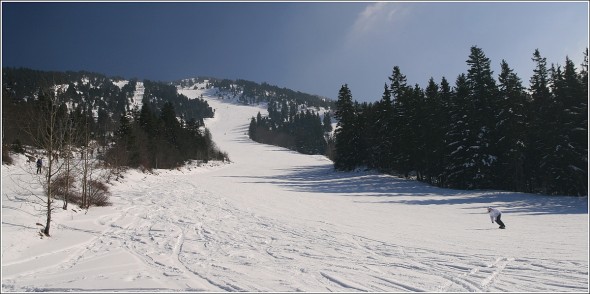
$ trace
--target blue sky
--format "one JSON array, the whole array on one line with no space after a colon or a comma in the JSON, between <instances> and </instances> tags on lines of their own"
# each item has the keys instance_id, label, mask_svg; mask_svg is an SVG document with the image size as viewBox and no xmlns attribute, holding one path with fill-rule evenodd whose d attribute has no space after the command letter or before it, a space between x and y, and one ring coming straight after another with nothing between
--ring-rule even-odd
<instances>
[{"instance_id":1,"label":"blue sky","mask_svg":"<svg viewBox=\"0 0 590 294\"><path fill-rule=\"evenodd\" d=\"M209 76L262 82L335 99L342 84L348 84L355 99L359 101L376 101L380 98L394 66L398 65L410 84L419 83L423 88L431 76L438 82L444 76L453 84L458 74L468 71L466 63L471 46L479 46L491 60L496 78L501 60L505 59L527 85L534 66L530 58L537 47L549 63L564 64L566 55L579 67L588 44L588 4L584 2L359 2L316 3L304 2L246 2L206 3L202 2L118 3L111 2L77 3L2 2L2 66L23 67L44 70L84 70L132 78L168 81L197 76Z\"/></svg>"}]
</instances>

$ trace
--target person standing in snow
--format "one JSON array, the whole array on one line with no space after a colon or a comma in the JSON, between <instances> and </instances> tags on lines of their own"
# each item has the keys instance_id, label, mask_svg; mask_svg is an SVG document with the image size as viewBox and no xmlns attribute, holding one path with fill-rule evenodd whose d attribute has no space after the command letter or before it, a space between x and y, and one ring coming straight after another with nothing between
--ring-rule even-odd
<instances>
[{"instance_id":1,"label":"person standing in snow","mask_svg":"<svg viewBox=\"0 0 590 294\"><path fill-rule=\"evenodd\" d=\"M36 163L37 169L36 173L39 174L41 173L42 165L42 159L40 158L39 157Z\"/></svg>"},{"instance_id":2,"label":"person standing in snow","mask_svg":"<svg viewBox=\"0 0 590 294\"><path fill-rule=\"evenodd\" d=\"M502 213L501 211L497 209L492 207L488 207L487 209L491 219L492 223L496 222L496 223L500 225L499 229L505 229L505 224L501 221L501 217Z\"/></svg>"}]
</instances>

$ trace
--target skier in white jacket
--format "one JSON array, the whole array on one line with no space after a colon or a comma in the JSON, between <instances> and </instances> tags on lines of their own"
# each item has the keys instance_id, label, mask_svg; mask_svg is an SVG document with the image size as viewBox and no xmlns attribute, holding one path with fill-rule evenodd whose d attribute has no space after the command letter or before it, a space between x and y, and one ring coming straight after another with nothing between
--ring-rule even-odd
<instances>
[{"instance_id":1,"label":"skier in white jacket","mask_svg":"<svg viewBox=\"0 0 590 294\"><path fill-rule=\"evenodd\" d=\"M501 211L497 209L492 207L488 207L487 209L491 219L492 223L496 222L496 223L500 225L499 229L505 229L505 224L501 221L501 217L502 213Z\"/></svg>"}]
</instances>

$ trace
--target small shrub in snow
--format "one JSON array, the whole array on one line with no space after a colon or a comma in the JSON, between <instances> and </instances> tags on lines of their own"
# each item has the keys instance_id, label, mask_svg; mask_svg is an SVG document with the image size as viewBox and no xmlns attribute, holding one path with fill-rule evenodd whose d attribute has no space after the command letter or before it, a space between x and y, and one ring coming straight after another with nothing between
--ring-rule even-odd
<instances>
[{"instance_id":1,"label":"small shrub in snow","mask_svg":"<svg viewBox=\"0 0 590 294\"><path fill-rule=\"evenodd\" d=\"M74 203L79 204L81 199L80 195L75 192L75 183L76 179L72 173L68 173L62 172L52 180L52 185L53 197L57 199L64 200L63 209L67 209L67 203Z\"/></svg>"},{"instance_id":2,"label":"small shrub in snow","mask_svg":"<svg viewBox=\"0 0 590 294\"><path fill-rule=\"evenodd\" d=\"M111 204L109 200L110 196L110 192L108 186L103 182L95 180L89 180L89 201L90 205L99 206L110 206Z\"/></svg>"},{"instance_id":3,"label":"small shrub in snow","mask_svg":"<svg viewBox=\"0 0 590 294\"><path fill-rule=\"evenodd\" d=\"M11 165L13 164L13 160L9 153L9 152L8 148L3 148L6 146L3 146L2 151L2 163L5 164Z\"/></svg>"}]
</instances>

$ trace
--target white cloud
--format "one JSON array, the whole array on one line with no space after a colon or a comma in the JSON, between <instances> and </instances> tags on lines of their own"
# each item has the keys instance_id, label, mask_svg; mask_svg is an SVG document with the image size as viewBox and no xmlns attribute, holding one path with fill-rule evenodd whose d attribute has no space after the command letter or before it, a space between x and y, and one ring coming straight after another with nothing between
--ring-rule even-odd
<instances>
[{"instance_id":1,"label":"white cloud","mask_svg":"<svg viewBox=\"0 0 590 294\"><path fill-rule=\"evenodd\" d=\"M402 7L400 3L382 2L377 2L369 5L359 14L349 34L349 39L356 39L363 36L370 35L388 30L396 19L402 13Z\"/></svg>"}]
</instances>

